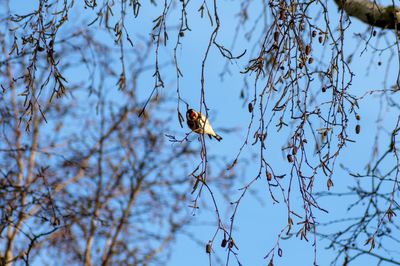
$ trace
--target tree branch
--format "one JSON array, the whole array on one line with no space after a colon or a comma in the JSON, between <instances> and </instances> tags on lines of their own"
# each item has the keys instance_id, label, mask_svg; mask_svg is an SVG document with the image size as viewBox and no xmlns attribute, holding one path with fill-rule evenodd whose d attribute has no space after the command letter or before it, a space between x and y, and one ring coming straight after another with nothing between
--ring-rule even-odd
<instances>
[{"instance_id":1,"label":"tree branch","mask_svg":"<svg viewBox=\"0 0 400 266\"><path fill-rule=\"evenodd\" d=\"M338 5L339 9L343 9L347 14L349 16L354 17L369 25L386 29L396 29L398 24L400 20L400 9L392 5L387 6L383 6L379 5L373 1L363 0L335 0L335 3Z\"/></svg>"}]
</instances>

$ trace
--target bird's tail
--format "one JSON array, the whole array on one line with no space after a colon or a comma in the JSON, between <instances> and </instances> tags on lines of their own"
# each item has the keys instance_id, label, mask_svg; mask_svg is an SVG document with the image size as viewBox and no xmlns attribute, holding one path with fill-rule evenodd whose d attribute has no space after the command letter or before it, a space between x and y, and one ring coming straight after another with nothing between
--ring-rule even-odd
<instances>
[{"instance_id":1,"label":"bird's tail","mask_svg":"<svg viewBox=\"0 0 400 266\"><path fill-rule=\"evenodd\" d=\"M213 136L216 140L221 141L222 139L222 137L217 134L213 135Z\"/></svg>"}]
</instances>

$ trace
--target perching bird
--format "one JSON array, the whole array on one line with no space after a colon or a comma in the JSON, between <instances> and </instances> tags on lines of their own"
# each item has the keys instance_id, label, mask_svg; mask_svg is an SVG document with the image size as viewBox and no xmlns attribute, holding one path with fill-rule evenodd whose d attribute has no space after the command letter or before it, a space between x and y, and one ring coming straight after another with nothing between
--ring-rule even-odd
<instances>
[{"instance_id":1,"label":"perching bird","mask_svg":"<svg viewBox=\"0 0 400 266\"><path fill-rule=\"evenodd\" d=\"M199 112L197 112L193 109L189 109L186 114L187 122L188 127L194 132L200 134L207 134L210 138L213 137L219 141L223 140L222 139L217 133L215 133L211 125L206 117Z\"/></svg>"}]
</instances>

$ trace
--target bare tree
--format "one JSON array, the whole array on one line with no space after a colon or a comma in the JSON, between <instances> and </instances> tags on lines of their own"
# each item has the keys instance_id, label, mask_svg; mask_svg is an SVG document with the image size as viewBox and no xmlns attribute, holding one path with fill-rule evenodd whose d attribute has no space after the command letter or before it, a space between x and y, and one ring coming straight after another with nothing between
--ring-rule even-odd
<instances>
[{"instance_id":1,"label":"bare tree","mask_svg":"<svg viewBox=\"0 0 400 266\"><path fill-rule=\"evenodd\" d=\"M347 192L333 190L341 153L361 131L362 115L359 108L371 95L380 98L381 105L376 111L380 116L387 110L398 112L399 71L397 62L396 79L392 79L393 71L389 66L380 89L369 88L360 94L352 91L353 73L352 63L358 53L374 56L388 53L391 61L399 58L398 27L400 12L394 0L388 5L366 0L304 1L240 1L233 41L221 39L224 11L217 0L197 2L188 0L142 1L86 0L82 3L65 0L39 0L22 11L10 1L2 1L0 45L2 50L0 74L2 96L0 106L2 125L0 155L1 172L0 191L2 206L1 210L2 264L41 262L49 251L65 263L91 265L142 265L163 263L171 252L170 246L180 231L191 222L191 214L203 205L215 211L215 230L205 246L211 262L217 241L226 249L226 265L234 258L240 264L235 238L236 214L243 200L261 180L267 180L267 191L275 203L283 203L287 211L287 223L277 237L276 243L264 257L273 266L275 255L282 256L280 239L295 236L314 243L314 265L317 265L317 240L323 238L338 255L333 263L347 265L362 255L373 256L380 262L400 264L388 247L400 241L393 232L400 231L394 220L399 208L398 201L400 163L398 152L399 116L390 130L381 120L376 132L376 141L364 173L359 173L346 164L341 166L356 182ZM190 141L191 133L172 132L170 123L176 116L182 128L185 124L185 113L189 105L182 95L181 80L185 72L179 52L194 15L209 21L209 37L199 67L199 111L209 117L207 73L214 50L226 63L219 76L238 75L243 76L243 89L239 95L252 117L242 123L247 133L237 154L230 158L210 158L204 135L199 135L200 145L197 149ZM348 208L361 207L364 211L353 218L343 218L323 224L318 223L318 216L330 211L320 206L318 198L351 195L357 199ZM225 181L249 161L258 173L239 186L239 195L232 199L229 193L237 183L213 184L213 176ZM288 164L286 169L277 168L266 155L271 134L281 134L281 150ZM356 51L348 51L347 45L353 17L364 23L365 32L356 34L358 44ZM154 10L150 32L131 32L132 25L140 25L141 11ZM230 203L228 221L221 213L215 194L220 192ZM177 87L174 94L163 95L160 91L171 82ZM251 146L258 148L254 158L246 158L243 151ZM343 230L327 234L322 230L333 224L342 226ZM155 85L145 91L139 84L151 77ZM326 188L317 192L317 179L325 178ZM381 136L388 140L388 148L381 153ZM233 70L231 63L241 64L240 71ZM205 193L211 197L207 203L201 195ZM297 196L301 196L301 203L292 203Z\"/></svg>"}]
</instances>

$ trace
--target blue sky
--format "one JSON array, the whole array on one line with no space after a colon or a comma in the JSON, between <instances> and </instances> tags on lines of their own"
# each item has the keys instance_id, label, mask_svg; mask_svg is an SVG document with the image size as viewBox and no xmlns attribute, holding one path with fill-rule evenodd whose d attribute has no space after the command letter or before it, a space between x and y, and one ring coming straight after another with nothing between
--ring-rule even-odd
<instances>
[{"instance_id":1,"label":"blue sky","mask_svg":"<svg viewBox=\"0 0 400 266\"><path fill-rule=\"evenodd\" d=\"M243 71L252 55L253 42L247 42L241 34L232 53L240 54L247 49L247 54L239 60L228 63L232 74L221 79L220 74L226 62L214 46L210 53L205 75L206 79L205 87L207 104L210 109L209 116L216 131L226 128L236 130L219 134L224 138L222 142L206 140L209 155L217 154L226 158L226 163L232 162L243 142L250 119L246 103L239 97L243 84ZM280 231L287 224L287 214L284 204L273 204L267 188L266 179L260 179L252 187L254 194L247 194L240 205L236 218L234 235L238 248L239 259L245 265L265 265L269 262L263 258L273 246ZM192 31L186 31L178 52L178 59L183 75L180 83L182 98L194 108L198 109L200 102L201 61L204 55L212 28L207 18L202 19L197 11L200 3L190 1L189 22ZM356 141L343 150L333 176L334 192L345 191L355 180L339 168L339 163L349 163L354 169L362 171L371 155L371 148L374 140L379 99L370 96L360 106L361 122L362 130L360 135L351 135ZM200 210L192 218L194 223L185 229L203 245L198 244L183 234L178 235L168 265L208 265L208 256L205 252L205 245L212 238L216 228L215 211L206 208ZM383 83L388 62L390 62L388 79L388 84L393 84L398 70L398 62L389 61L390 53L385 52L372 58L372 66L368 72L371 56L369 48L361 57L361 48L356 51L351 66L355 76L351 89L353 94L362 95L366 90L387 88ZM314 253L312 242L305 242L294 236L287 240L281 240L283 257L275 256L275 265L312 265ZM153 21L161 12L163 4L156 7L144 2L137 19L129 18L127 22L127 30L133 37L134 49L138 49L139 36L147 36L153 26ZM226 1L218 1L221 24L221 28L217 41L226 47L231 46L237 21L236 15L240 9L239 1ZM281 173L285 173L289 168L281 149L286 140L288 131L280 134L270 133L266 156L271 164ZM238 173L232 180L235 188L239 189L256 176L259 165L258 160L250 158L253 153L257 154L260 147L248 145L244 151L243 158L247 158L249 162L239 166ZM330 213L317 212L317 220L321 222L354 215L346 211L349 200L345 198L338 199L326 198L319 202ZM167 67L161 70L166 86L158 91L160 95L176 97L176 74L173 67ZM349 53L354 51L359 42L354 33L365 32L366 26L353 19L351 27L346 36L345 50ZM325 249L327 242L318 241L317 258L318 265L329 265L335 254L330 250ZM140 95L144 101L149 96L154 83L151 70L138 83ZM176 32L171 30L169 45L161 48L160 61L167 62L172 58ZM228 226L232 208L227 200L217 193L217 199L224 221ZM223 237L219 233L213 251L213 263L217 262L215 255L225 261L227 251L218 246ZM393 128L397 114L392 112L384 112L384 124L388 129ZM181 129L175 115L176 119L170 124L171 131L179 137L188 132L187 128ZM329 15L333 24L339 19L336 6L329 0ZM210 172L209 185L216 190L220 181L215 175L220 169ZM179 22L178 12L173 11L168 18L169 27L177 26ZM365 256L356 260L352 265L370 265L372 258ZM326 190L326 177L322 176L315 186L320 190ZM211 198L204 192L200 200L210 206ZM71 15L87 21L92 20L77 13ZM230 201L236 200L240 192L230 194ZM252 9L256 14L260 9L260 5L255 4ZM386 139L382 138L382 151L388 144ZM195 136L190 136L195 145L200 145ZM262 33L260 28L255 28L255 35ZM233 257L228 265L237 265ZM350 129L355 126L354 118L350 123ZM252 29L250 24L243 27L247 30ZM316 53L322 53L322 47L316 49ZM295 194L292 198L300 200L300 196ZM314 90L320 90L316 82ZM115 87L115 98L119 96ZM188 207L188 216L192 212ZM383 63L378 67L378 61Z\"/></svg>"},{"instance_id":2,"label":"blue sky","mask_svg":"<svg viewBox=\"0 0 400 266\"><path fill-rule=\"evenodd\" d=\"M242 77L238 72L244 69L248 58L231 63L232 76L227 75L224 80L220 79L219 74L225 62L214 48L211 53L207 75L206 90L208 105L211 109L210 115L215 128L228 127L241 128L237 133L221 134L225 140L220 143L208 141L207 145L212 152L227 155L236 153L246 132L249 115L239 96L243 84ZM253 187L258 196L247 195L238 210L235 234L239 248L239 257L243 265L265 265L269 263L262 258L273 246L281 229L286 225L287 217L285 206L281 204L272 204L265 180L259 180ZM356 139L355 143L349 145L342 152L333 177L334 185L333 192L343 192L354 182L353 178L339 168L339 163L348 163L357 171L362 171L370 157L376 126L378 99L370 97L360 105L361 122L362 130L360 136L353 132L352 138ZM198 107L200 87L200 63L210 32L206 21L194 16L191 20L192 31L186 34L183 42L181 61L184 77L181 84L183 97L196 107ZM204 246L213 235L215 226L201 225L202 222L215 222L214 212L200 212L193 218L199 225L190 227L190 232L204 244L200 246L185 236L179 237L169 265L208 265L208 257L204 250ZM370 61L370 47L362 56L360 47L355 54L351 66L355 76L351 89L353 94L361 95L367 90L384 88L383 79L388 62L388 52L373 58L371 69L367 72ZM294 236L288 240L281 242L283 253L282 259L275 256L275 265L313 265L313 252L312 241L307 243ZM237 3L230 1L219 1L221 16L221 32L218 39L229 48L237 21L234 16L239 10ZM320 200L322 206L331 213L327 214L319 212L316 219L321 222L340 218L351 217L357 214L357 210L350 212L345 211L350 198L329 198ZM287 169L286 159L280 151L284 136L271 133L267 156L273 165L283 172ZM353 34L365 32L366 26L353 19L351 27L346 36L345 51L349 53L354 51L359 40ZM328 265L335 255L331 250L326 250L327 242L318 241L317 258L318 265ZM246 169L246 173L240 180L233 180L237 188L254 178L258 169L258 161L254 160ZM384 112L385 125L393 129L397 113ZM251 45L239 37L234 53L239 54L245 49L249 51ZM398 67L397 62L392 61L388 77L388 84L394 81ZM330 1L329 8L332 24L339 19L336 6ZM371 265L372 257L361 256L351 265ZM219 239L213 249L225 263L226 251L219 246ZM326 191L326 178L322 176L317 188ZM257 151L258 147L249 146L246 150L248 153ZM233 209L228 209L226 216L227 224ZM387 140L382 141L382 150L388 145ZM238 265L232 257L229 265ZM353 119L349 128L356 127ZM203 196L204 201L210 200L208 196ZM381 66L377 66L379 61L383 62ZM212 182L218 182L217 176ZM223 199L219 200L223 206ZM232 200L237 199L232 195Z\"/></svg>"}]
</instances>

